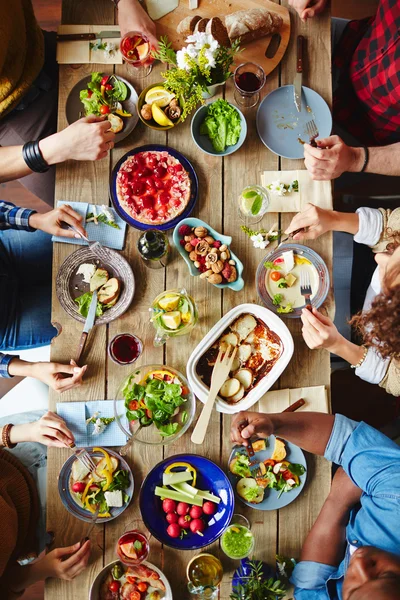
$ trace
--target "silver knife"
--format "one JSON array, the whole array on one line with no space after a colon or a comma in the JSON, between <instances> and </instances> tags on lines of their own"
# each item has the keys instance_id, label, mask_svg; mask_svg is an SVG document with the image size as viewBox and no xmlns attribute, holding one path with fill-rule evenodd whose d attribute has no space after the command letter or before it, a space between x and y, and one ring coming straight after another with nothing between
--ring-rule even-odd
<instances>
[{"instance_id":1,"label":"silver knife","mask_svg":"<svg viewBox=\"0 0 400 600\"><path fill-rule=\"evenodd\" d=\"M61 34L57 34L56 38L58 42L73 41L87 41L99 39L112 38L120 38L121 36L120 31L101 31L96 33L81 33Z\"/></svg>"},{"instance_id":2,"label":"silver knife","mask_svg":"<svg viewBox=\"0 0 400 600\"><path fill-rule=\"evenodd\" d=\"M299 113L301 110L301 103L302 85L303 63L303 55L304 37L300 35L297 38L297 50L296 73L293 84L294 86L294 102Z\"/></svg>"},{"instance_id":3,"label":"silver knife","mask_svg":"<svg viewBox=\"0 0 400 600\"><path fill-rule=\"evenodd\" d=\"M85 347L88 335L94 324L96 315L97 301L97 290L94 290L88 313L80 340L77 355L76 362L79 366L79 363Z\"/></svg>"}]
</instances>

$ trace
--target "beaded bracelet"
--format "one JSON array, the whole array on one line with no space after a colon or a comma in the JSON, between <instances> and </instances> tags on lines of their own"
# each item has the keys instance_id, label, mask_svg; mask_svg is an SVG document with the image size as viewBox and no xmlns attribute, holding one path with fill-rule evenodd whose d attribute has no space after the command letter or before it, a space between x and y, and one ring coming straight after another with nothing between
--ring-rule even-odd
<instances>
[{"instance_id":1,"label":"beaded bracelet","mask_svg":"<svg viewBox=\"0 0 400 600\"><path fill-rule=\"evenodd\" d=\"M22 153L23 158L28 167L34 172L41 173L48 172L49 166L43 157L39 147L39 141L29 141L23 146Z\"/></svg>"},{"instance_id":2,"label":"beaded bracelet","mask_svg":"<svg viewBox=\"0 0 400 600\"><path fill-rule=\"evenodd\" d=\"M17 444L12 444L10 440L10 432L12 428L14 425L10 423L4 426L2 430L2 446L10 449L14 448Z\"/></svg>"},{"instance_id":3,"label":"beaded bracelet","mask_svg":"<svg viewBox=\"0 0 400 600\"><path fill-rule=\"evenodd\" d=\"M360 367L362 365L366 358L368 352L368 348L367 347L363 345L362 348L364 348L364 352L362 357L359 362L355 365L350 365L352 369L356 369Z\"/></svg>"}]
</instances>

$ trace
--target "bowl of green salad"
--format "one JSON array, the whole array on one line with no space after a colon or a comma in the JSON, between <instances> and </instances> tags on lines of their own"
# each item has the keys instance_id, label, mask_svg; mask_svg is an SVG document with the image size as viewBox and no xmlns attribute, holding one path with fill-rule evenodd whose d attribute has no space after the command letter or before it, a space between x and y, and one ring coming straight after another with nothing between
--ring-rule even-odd
<instances>
[{"instance_id":1,"label":"bowl of green salad","mask_svg":"<svg viewBox=\"0 0 400 600\"><path fill-rule=\"evenodd\" d=\"M243 114L237 107L222 99L219 99L211 103L201 106L194 115L191 122L191 130L192 138L197 147L207 154L214 156L227 156L237 151L243 144L246 138L247 132L247 125L246 120Z\"/></svg>"},{"instance_id":2,"label":"bowl of green salad","mask_svg":"<svg viewBox=\"0 0 400 600\"><path fill-rule=\"evenodd\" d=\"M128 438L139 443L149 445L167 445L179 439L188 429L194 418L196 406L196 400L185 377L178 370L162 365L146 365L132 370L131 374L123 380L117 392L114 402L114 412L118 425ZM118 410L120 400L124 400L124 411Z\"/></svg>"}]
</instances>

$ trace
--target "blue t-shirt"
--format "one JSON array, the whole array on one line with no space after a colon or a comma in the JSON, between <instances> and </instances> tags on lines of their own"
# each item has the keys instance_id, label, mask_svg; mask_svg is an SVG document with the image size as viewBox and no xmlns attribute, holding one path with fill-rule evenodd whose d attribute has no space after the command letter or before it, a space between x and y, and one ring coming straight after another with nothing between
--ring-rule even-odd
<instances>
[{"instance_id":1,"label":"blue t-shirt","mask_svg":"<svg viewBox=\"0 0 400 600\"><path fill-rule=\"evenodd\" d=\"M325 452L325 458L341 466L354 483L362 490L361 507L352 510L346 532L348 546L345 557L338 568L311 561L302 561L297 564L292 576L292 582L295 586L295 600L341 600L343 580L349 563L349 546L361 547L366 546L373 546L400 556L400 447L386 436L363 422L358 423L340 415L336 415L332 433Z\"/></svg>"}]
</instances>

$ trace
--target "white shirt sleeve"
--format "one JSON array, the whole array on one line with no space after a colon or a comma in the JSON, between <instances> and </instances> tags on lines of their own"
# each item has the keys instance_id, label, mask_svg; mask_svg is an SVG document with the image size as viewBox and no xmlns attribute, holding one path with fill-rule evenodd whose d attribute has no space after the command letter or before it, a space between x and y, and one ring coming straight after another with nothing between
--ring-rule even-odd
<instances>
[{"instance_id":1,"label":"white shirt sleeve","mask_svg":"<svg viewBox=\"0 0 400 600\"><path fill-rule=\"evenodd\" d=\"M383 229L383 215L378 209L362 207L355 212L359 215L359 229L357 233L354 237L354 241L358 243L367 245L372 247L378 243Z\"/></svg>"},{"instance_id":2,"label":"white shirt sleeve","mask_svg":"<svg viewBox=\"0 0 400 600\"><path fill-rule=\"evenodd\" d=\"M361 366L356 369L355 370L356 375L367 382L374 384L379 384L385 377L391 358L383 359L373 348L369 348L366 357Z\"/></svg>"}]
</instances>

